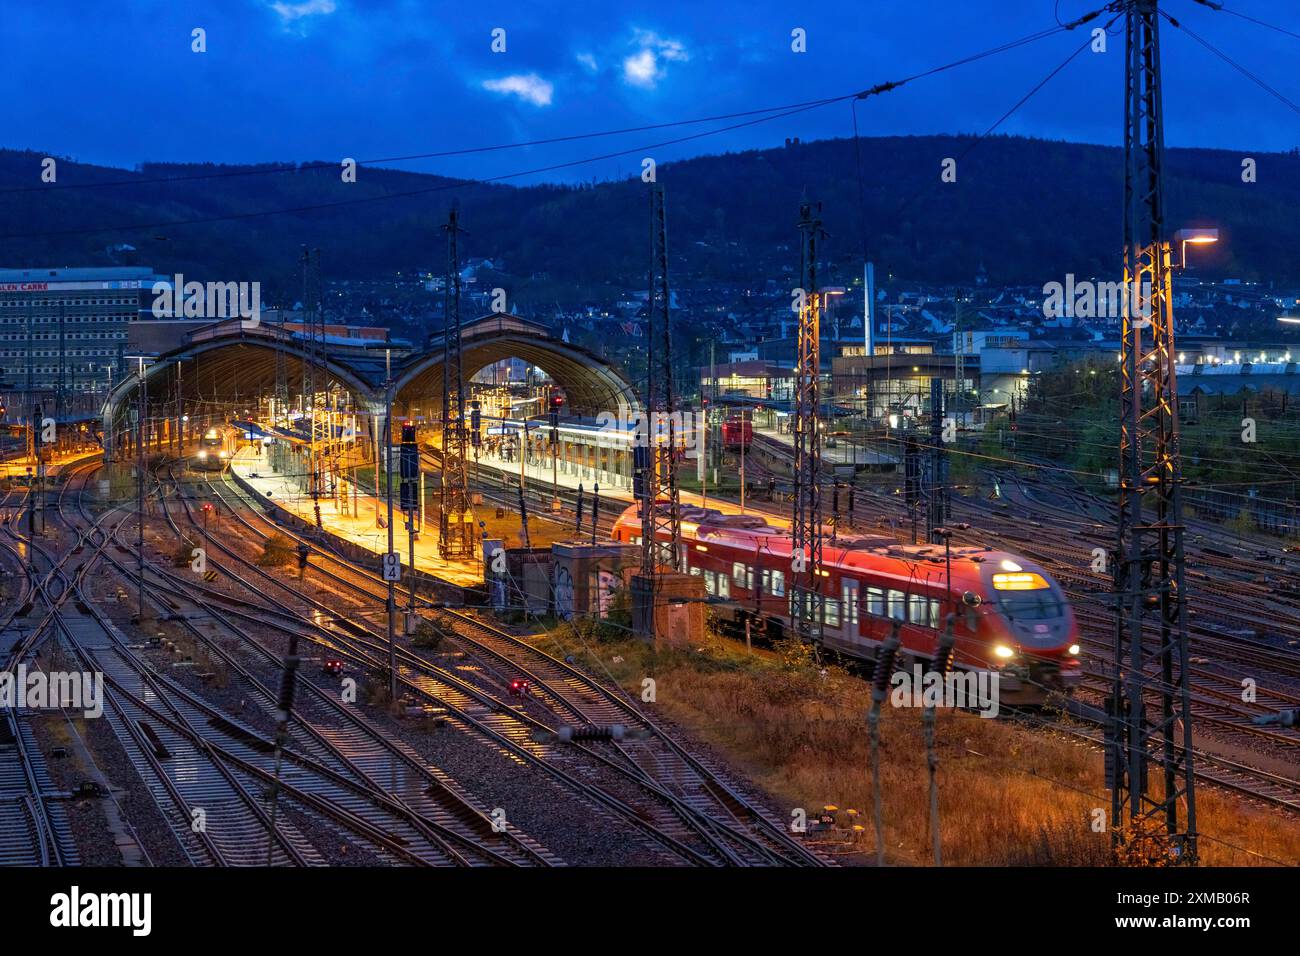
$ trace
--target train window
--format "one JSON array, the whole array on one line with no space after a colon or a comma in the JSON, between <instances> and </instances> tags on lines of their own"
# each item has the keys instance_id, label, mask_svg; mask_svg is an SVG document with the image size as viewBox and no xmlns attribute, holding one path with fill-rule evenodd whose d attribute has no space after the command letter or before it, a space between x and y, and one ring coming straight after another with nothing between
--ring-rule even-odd
<instances>
[{"instance_id":1,"label":"train window","mask_svg":"<svg viewBox=\"0 0 1300 956\"><path fill-rule=\"evenodd\" d=\"M881 617L885 616L885 603L884 590L876 587L868 587L867 592L867 613L874 616Z\"/></svg>"},{"instance_id":2,"label":"train window","mask_svg":"<svg viewBox=\"0 0 1300 956\"><path fill-rule=\"evenodd\" d=\"M909 595L909 619L911 623L928 626L928 617L927 598L921 595Z\"/></svg>"},{"instance_id":3,"label":"train window","mask_svg":"<svg viewBox=\"0 0 1300 956\"><path fill-rule=\"evenodd\" d=\"M741 562L733 562L732 577L734 584L738 587L752 590L753 586L753 569Z\"/></svg>"},{"instance_id":4,"label":"train window","mask_svg":"<svg viewBox=\"0 0 1300 956\"><path fill-rule=\"evenodd\" d=\"M826 627L838 628L840 625L840 602L833 598L826 598L824 601L824 622Z\"/></svg>"},{"instance_id":5,"label":"train window","mask_svg":"<svg viewBox=\"0 0 1300 956\"><path fill-rule=\"evenodd\" d=\"M730 582L727 576L723 573L716 574L717 590L718 597L726 598L730 598Z\"/></svg>"},{"instance_id":6,"label":"train window","mask_svg":"<svg viewBox=\"0 0 1300 956\"><path fill-rule=\"evenodd\" d=\"M783 571L771 569L763 569L762 574L762 582L763 590L770 595L778 597L785 595L785 576Z\"/></svg>"},{"instance_id":7,"label":"train window","mask_svg":"<svg viewBox=\"0 0 1300 956\"><path fill-rule=\"evenodd\" d=\"M888 616L892 619L900 620L901 621L906 619L906 613L905 596L903 592L891 589L887 592L888 604Z\"/></svg>"},{"instance_id":8,"label":"train window","mask_svg":"<svg viewBox=\"0 0 1300 956\"><path fill-rule=\"evenodd\" d=\"M791 617L806 620L815 620L819 602L822 606L823 621L827 620L826 604L830 603L814 593L800 590L792 590L789 599ZM835 615L838 622L838 608Z\"/></svg>"},{"instance_id":9,"label":"train window","mask_svg":"<svg viewBox=\"0 0 1300 956\"><path fill-rule=\"evenodd\" d=\"M941 620L941 609L940 600L931 598L929 601L929 626L933 628L939 628Z\"/></svg>"},{"instance_id":10,"label":"train window","mask_svg":"<svg viewBox=\"0 0 1300 956\"><path fill-rule=\"evenodd\" d=\"M689 569L689 573L694 576L702 576L702 569L697 566L691 566Z\"/></svg>"},{"instance_id":11,"label":"train window","mask_svg":"<svg viewBox=\"0 0 1300 956\"><path fill-rule=\"evenodd\" d=\"M1040 589L1029 591L996 591L999 607L1008 618L1025 620L1045 620L1061 616L1062 612L1061 603L1050 590Z\"/></svg>"},{"instance_id":12,"label":"train window","mask_svg":"<svg viewBox=\"0 0 1300 956\"><path fill-rule=\"evenodd\" d=\"M858 587L857 582L844 582L841 591L844 608L845 623L849 625L857 625L859 619L858 596Z\"/></svg>"}]
</instances>

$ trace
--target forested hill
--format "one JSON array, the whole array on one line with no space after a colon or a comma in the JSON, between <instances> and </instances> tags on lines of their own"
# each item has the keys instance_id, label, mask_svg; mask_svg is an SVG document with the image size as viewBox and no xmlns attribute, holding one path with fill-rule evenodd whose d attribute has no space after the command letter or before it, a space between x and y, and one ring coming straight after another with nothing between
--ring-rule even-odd
<instances>
[{"instance_id":1,"label":"forested hill","mask_svg":"<svg viewBox=\"0 0 1300 956\"><path fill-rule=\"evenodd\" d=\"M228 279L259 279L273 288L292 277L300 244L320 246L326 276L362 278L445 267L445 238L440 226L454 201L468 234L460 244L464 255L502 258L508 273L586 287L643 283L648 241L646 190L639 179L572 186L529 186L471 183L422 174L362 167L356 183L343 183L333 159L321 169L150 164L130 171L59 161L57 184L41 187L38 153L0 150L0 266L112 264L124 255L109 248L122 243L137 247L137 261L160 269ZM983 264L992 283L1040 283L1065 274L1114 273L1121 237L1122 153L1116 148L1012 137L992 137L973 148L971 136L863 138L859 180L854 141L843 138L659 164L657 175L666 192L674 275L757 283L798 266L796 223L800 196L821 200L828 237L823 249L842 274L856 274L865 247L884 270L907 280L968 282ZM1224 238L1200 260L1206 274L1295 283L1300 277L1300 155L1172 148L1167 155L1167 203L1170 224L1217 225ZM958 157L956 183L940 182L941 162ZM1257 163L1257 182L1242 182L1242 160L1249 155ZM172 184L144 181L215 174ZM65 188L123 180L131 185Z\"/></svg>"}]
</instances>

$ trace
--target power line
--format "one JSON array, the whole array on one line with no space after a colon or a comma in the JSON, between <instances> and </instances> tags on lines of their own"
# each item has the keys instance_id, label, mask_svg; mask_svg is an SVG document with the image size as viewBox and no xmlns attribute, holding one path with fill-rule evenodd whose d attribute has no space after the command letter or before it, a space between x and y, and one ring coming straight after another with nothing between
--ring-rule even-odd
<instances>
[{"instance_id":1,"label":"power line","mask_svg":"<svg viewBox=\"0 0 1300 956\"><path fill-rule=\"evenodd\" d=\"M286 208L178 220L78 229L0 235L0 240L46 238L142 230L167 229L185 226L254 219L274 215L301 213L395 199L409 198L562 170L687 142L788 117L850 99L863 99L897 89L911 81L935 75L1070 30L1098 16L1103 11L1097 10L1065 25L1047 29L903 78L832 97L781 107L762 108L733 114L721 114L718 118L756 117L745 121L659 142L476 180L461 180L418 189ZM610 135L639 128L557 137L537 144ZM228 171L229 175L270 174L289 171L290 166L263 169ZM448 151L443 155L517 148L531 143L478 147L464 151ZM695 119L648 126L643 129L657 129L709 121L711 119ZM213 173L191 178L217 178L228 173ZM291 168L295 171L315 168L310 164ZM141 180L117 182L133 185L143 184ZM184 176L161 181L184 181Z\"/></svg>"},{"instance_id":2,"label":"power line","mask_svg":"<svg viewBox=\"0 0 1300 956\"><path fill-rule=\"evenodd\" d=\"M1260 77L1239 63L1203 37L1193 31L1162 10L1161 14L1172 27L1180 30L1216 55L1295 112L1300 115L1300 106L1266 82Z\"/></svg>"},{"instance_id":3,"label":"power line","mask_svg":"<svg viewBox=\"0 0 1300 956\"><path fill-rule=\"evenodd\" d=\"M837 97L690 119L523 141L369 159L356 160L358 167L373 166L380 164L462 156L565 143L597 138L726 120L807 107L814 107L840 101L855 94L844 94ZM199 173L195 175L82 183L66 183L19 187L0 190L0 194L31 192L55 192L68 190L179 183L216 179L304 172L324 169L337 170L340 164L332 162L290 164Z\"/></svg>"},{"instance_id":4,"label":"power line","mask_svg":"<svg viewBox=\"0 0 1300 956\"><path fill-rule=\"evenodd\" d=\"M1091 36L1033 87L982 134L976 137L972 143L956 157L958 164L1013 115L1081 53L1092 44ZM934 184L934 179L930 178L913 194L900 205L895 213L895 218L899 217L907 208L924 194ZM1105 30L1117 21L1118 14L1105 24Z\"/></svg>"},{"instance_id":5,"label":"power line","mask_svg":"<svg viewBox=\"0 0 1300 956\"><path fill-rule=\"evenodd\" d=\"M1226 7L1222 3L1214 2L1214 0L1192 0L1196 3L1218 12L1222 12L1256 24L1285 35L1295 38L1300 40L1300 34L1287 29Z\"/></svg>"}]
</instances>

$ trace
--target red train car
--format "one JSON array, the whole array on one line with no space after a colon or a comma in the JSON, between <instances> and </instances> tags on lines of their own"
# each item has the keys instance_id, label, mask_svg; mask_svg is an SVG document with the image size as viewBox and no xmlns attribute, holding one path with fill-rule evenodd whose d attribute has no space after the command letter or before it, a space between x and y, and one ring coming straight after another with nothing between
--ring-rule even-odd
<instances>
[{"instance_id":1,"label":"red train car","mask_svg":"<svg viewBox=\"0 0 1300 956\"><path fill-rule=\"evenodd\" d=\"M1081 677L1078 625L1063 591L1044 568L1016 555L988 548L953 547L949 563L944 547L899 545L890 539L842 537L822 549L823 641L826 647L847 657L870 661L897 622L901 641L898 669L906 670L933 657L948 613L954 614L955 665L963 670L998 672L1000 699L1015 703L1039 703L1053 690L1071 691ZM715 510L688 506L681 508L686 570L703 577L706 591L717 600L720 617L742 624L746 617L763 621L769 634L789 632L793 618L792 538L757 515L725 515ZM614 539L639 544L641 524L634 504L615 521Z\"/></svg>"},{"instance_id":2,"label":"red train car","mask_svg":"<svg viewBox=\"0 0 1300 956\"><path fill-rule=\"evenodd\" d=\"M748 449L752 443L753 435L753 429L752 422L735 416L724 421L722 428L722 436L724 448L732 450L743 448Z\"/></svg>"}]
</instances>

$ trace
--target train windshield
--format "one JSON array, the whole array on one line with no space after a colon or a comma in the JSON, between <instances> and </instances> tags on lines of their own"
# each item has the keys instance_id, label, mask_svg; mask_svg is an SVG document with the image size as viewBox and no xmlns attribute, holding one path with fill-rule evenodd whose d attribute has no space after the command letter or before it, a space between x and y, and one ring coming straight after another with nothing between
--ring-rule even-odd
<instances>
[{"instance_id":1,"label":"train windshield","mask_svg":"<svg viewBox=\"0 0 1300 956\"><path fill-rule=\"evenodd\" d=\"M1062 602L1048 589L1024 591L1005 591L997 592L999 606L1006 616L1013 619L1039 621L1060 617L1063 613Z\"/></svg>"}]
</instances>

